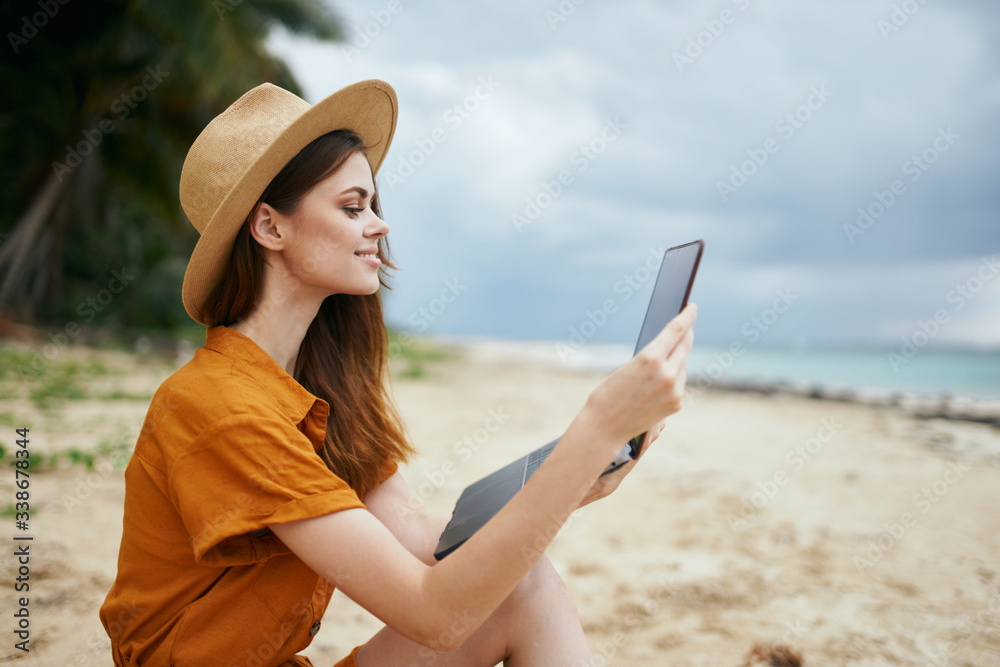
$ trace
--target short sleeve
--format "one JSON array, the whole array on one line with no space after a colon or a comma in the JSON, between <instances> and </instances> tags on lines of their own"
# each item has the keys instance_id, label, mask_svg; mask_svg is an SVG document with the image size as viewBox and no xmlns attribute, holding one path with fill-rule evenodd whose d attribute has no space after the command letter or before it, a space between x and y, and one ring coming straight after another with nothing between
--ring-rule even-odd
<instances>
[{"instance_id":1,"label":"short sleeve","mask_svg":"<svg viewBox=\"0 0 1000 667\"><path fill-rule=\"evenodd\" d=\"M292 424L279 419L238 415L221 420L202 433L189 449L175 460L168 473L168 492L189 534L196 562L225 564L246 534L276 524L311 518L346 509L364 507L363 503L346 482L334 474L317 454L310 440Z\"/></svg>"}]
</instances>

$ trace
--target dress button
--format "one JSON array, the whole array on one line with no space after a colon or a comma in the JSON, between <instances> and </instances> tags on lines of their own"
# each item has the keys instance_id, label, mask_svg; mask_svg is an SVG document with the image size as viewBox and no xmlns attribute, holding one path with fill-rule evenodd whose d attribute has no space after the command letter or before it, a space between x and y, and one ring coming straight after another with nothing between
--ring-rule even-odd
<instances>
[{"instance_id":1,"label":"dress button","mask_svg":"<svg viewBox=\"0 0 1000 667\"><path fill-rule=\"evenodd\" d=\"M321 621L315 621L312 625L309 631L309 636L315 636L319 630L321 625Z\"/></svg>"}]
</instances>

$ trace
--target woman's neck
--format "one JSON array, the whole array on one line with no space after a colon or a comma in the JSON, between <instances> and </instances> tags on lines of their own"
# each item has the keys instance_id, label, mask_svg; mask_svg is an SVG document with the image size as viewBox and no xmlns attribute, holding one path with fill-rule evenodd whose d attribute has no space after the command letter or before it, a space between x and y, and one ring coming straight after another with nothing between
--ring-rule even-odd
<instances>
[{"instance_id":1,"label":"woman's neck","mask_svg":"<svg viewBox=\"0 0 1000 667\"><path fill-rule=\"evenodd\" d=\"M325 297L321 295L306 295L289 287L284 281L274 279L267 270L262 288L260 300L249 315L230 327L247 336L272 357L289 375L293 375L301 344Z\"/></svg>"}]
</instances>

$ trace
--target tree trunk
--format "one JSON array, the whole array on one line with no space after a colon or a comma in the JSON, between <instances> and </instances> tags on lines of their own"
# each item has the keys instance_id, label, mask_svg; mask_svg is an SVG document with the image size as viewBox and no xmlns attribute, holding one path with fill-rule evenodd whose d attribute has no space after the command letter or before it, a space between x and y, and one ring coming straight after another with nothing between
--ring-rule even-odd
<instances>
[{"instance_id":1,"label":"tree trunk","mask_svg":"<svg viewBox=\"0 0 1000 667\"><path fill-rule=\"evenodd\" d=\"M50 220L53 209L73 175L60 180L53 173L40 190L24 214L12 228L12 232L0 247L0 312L12 310L29 297L28 286L37 282L37 271L46 269L38 264L39 234Z\"/></svg>"}]
</instances>

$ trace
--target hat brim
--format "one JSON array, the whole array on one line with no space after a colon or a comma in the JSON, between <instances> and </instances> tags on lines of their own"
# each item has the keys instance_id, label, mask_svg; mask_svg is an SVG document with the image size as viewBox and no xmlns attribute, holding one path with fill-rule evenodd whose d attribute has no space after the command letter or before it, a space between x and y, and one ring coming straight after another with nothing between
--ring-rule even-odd
<instances>
[{"instance_id":1,"label":"hat brim","mask_svg":"<svg viewBox=\"0 0 1000 667\"><path fill-rule=\"evenodd\" d=\"M186 311L197 322L205 324L203 310L207 298L224 276L230 257L232 245L243 223L268 185L287 163L313 140L332 131L344 129L352 131L360 137L367 148L367 156L374 176L383 162L393 137L397 119L398 105L395 93L387 83L379 80L367 80L345 87L312 106L288 126L247 169L232 187L204 229L193 251L185 273L182 289L182 298Z\"/></svg>"}]
</instances>

